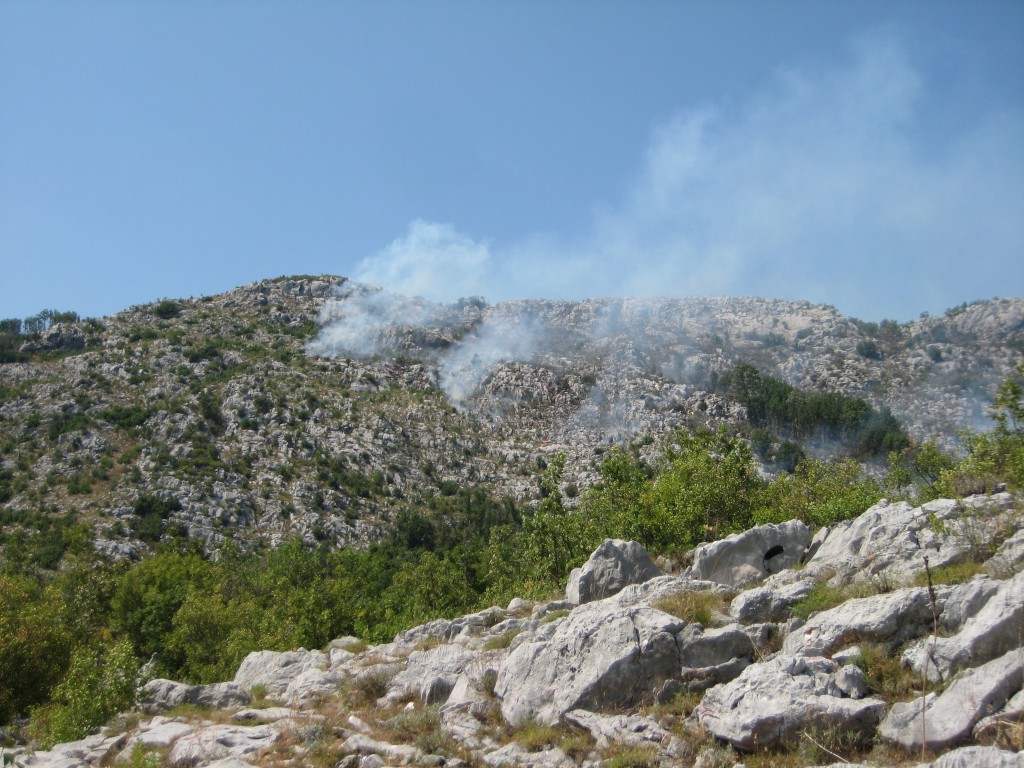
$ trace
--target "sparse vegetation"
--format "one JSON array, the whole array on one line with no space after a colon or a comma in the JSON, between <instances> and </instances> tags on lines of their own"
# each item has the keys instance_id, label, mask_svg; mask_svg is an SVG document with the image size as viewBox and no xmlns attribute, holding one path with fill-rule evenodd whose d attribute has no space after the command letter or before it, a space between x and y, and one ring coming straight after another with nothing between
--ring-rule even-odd
<instances>
[{"instance_id":1,"label":"sparse vegetation","mask_svg":"<svg viewBox=\"0 0 1024 768\"><path fill-rule=\"evenodd\" d=\"M733 595L708 591L685 591L662 597L652 603L652 607L656 608L691 623L696 623L706 627L715 626L715 613L727 611L728 603Z\"/></svg>"},{"instance_id":2,"label":"sparse vegetation","mask_svg":"<svg viewBox=\"0 0 1024 768\"><path fill-rule=\"evenodd\" d=\"M249 650L323 646L334 637L353 633L375 643L428 619L461 614L522 596L549 599L604 537L637 539L654 553L677 557L697 544L761 523L798 517L811 525L831 524L858 514L890 490L921 498L1021 486L1024 475L1020 374L1000 388L993 406L994 431L964 434L959 455L931 443L911 445L891 414L860 399L801 390L742 365L722 377L699 373L714 392L668 404L651 396L640 403L678 429L556 450L535 440L544 398L523 395L513 418L487 421L453 406L437 388L427 355L410 354L400 359L311 360L302 346L316 332L311 304L286 293L284 278L230 300L164 301L105 320L81 323L73 313L45 312L26 321L0 321L0 363L18 363L0 371L0 722L33 712L40 739L62 738L93 727L118 697L106 675L155 657L155 674L196 682L227 680ZM583 374L554 366L553 391L567 403L598 394L607 383L591 361ZM26 346L58 323L73 323L91 339L79 358ZM694 593L659 607L687 620L709 625L724 598ZM905 474L884 485L857 462L885 452ZM345 692L362 706L376 701L388 682L374 672ZM838 436L857 459L823 460L804 441ZM789 332L753 335L759 364L785 352ZM853 594L821 588L793 611L807 616ZM552 739L574 757L594 748L580 733L523 737L540 743ZM871 337L888 364L903 337L884 323ZM932 571L936 584L968 580L978 567L977 562ZM717 331L692 346L730 351L743 337ZM951 330L940 340L944 371L960 356ZM818 327L796 333L802 349L833 331ZM420 745L432 752L453 753L435 732ZM723 416L739 400L747 409L747 426ZM849 340L840 351L848 364L864 367ZM488 640L488 649L509 648L514 632ZM126 556L117 563L94 549L98 531L104 550ZM468 298L458 311L483 308L482 301ZM769 463L773 476L761 474L755 456ZM979 559L991 543L976 535ZM85 690L92 710L74 703ZM542 621L562 619L569 611L554 611Z\"/></svg>"}]
</instances>

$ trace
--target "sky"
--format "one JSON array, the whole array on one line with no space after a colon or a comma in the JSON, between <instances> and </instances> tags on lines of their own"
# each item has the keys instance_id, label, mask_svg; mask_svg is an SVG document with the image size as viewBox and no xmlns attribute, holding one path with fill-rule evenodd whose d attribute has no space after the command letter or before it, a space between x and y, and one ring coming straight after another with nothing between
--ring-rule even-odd
<instances>
[{"instance_id":1,"label":"sky","mask_svg":"<svg viewBox=\"0 0 1024 768\"><path fill-rule=\"evenodd\" d=\"M255 280L295 274L339 274L432 300L631 296L753 295L828 303L863 320L910 319L977 299L1024 295L1024 4L1018 0L928 1L821 0L632 2L605 0L430 1L200 0L137 2L1 0L0 19L0 317L25 317L46 308L102 317L138 303L218 293Z\"/></svg>"}]
</instances>

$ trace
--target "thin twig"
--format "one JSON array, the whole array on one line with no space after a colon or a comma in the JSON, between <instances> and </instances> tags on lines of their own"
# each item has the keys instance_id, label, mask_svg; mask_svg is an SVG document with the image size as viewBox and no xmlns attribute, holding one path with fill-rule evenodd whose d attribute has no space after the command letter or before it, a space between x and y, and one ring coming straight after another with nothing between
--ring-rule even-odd
<instances>
[{"instance_id":1,"label":"thin twig","mask_svg":"<svg viewBox=\"0 0 1024 768\"><path fill-rule=\"evenodd\" d=\"M849 764L849 761L838 754L828 749L816 740L806 731L801 731L801 734L819 748L829 755L844 763Z\"/></svg>"},{"instance_id":2,"label":"thin twig","mask_svg":"<svg viewBox=\"0 0 1024 768\"><path fill-rule=\"evenodd\" d=\"M925 760L927 746L926 731L927 687L927 671L929 662L934 663L934 651L938 633L937 621L938 615L937 600L930 570L929 559L925 555L924 562L932 612L933 626L933 631L930 646L926 652L922 672L922 690L921 723L922 735L921 760ZM939 672L937 663L937 672Z\"/></svg>"}]
</instances>

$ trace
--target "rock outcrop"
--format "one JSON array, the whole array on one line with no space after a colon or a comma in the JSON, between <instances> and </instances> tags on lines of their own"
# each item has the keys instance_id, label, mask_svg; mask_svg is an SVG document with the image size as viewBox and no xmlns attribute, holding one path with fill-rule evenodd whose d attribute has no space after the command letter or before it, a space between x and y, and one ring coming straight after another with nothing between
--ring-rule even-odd
<instances>
[{"instance_id":1,"label":"rock outcrop","mask_svg":"<svg viewBox=\"0 0 1024 768\"><path fill-rule=\"evenodd\" d=\"M735 534L719 541L699 546L696 550L691 571L694 578L721 583L731 587L738 587L762 580L772 574L800 564L811 539L811 530L804 524L796 519L784 523L759 526L740 534Z\"/></svg>"},{"instance_id":2,"label":"rock outcrop","mask_svg":"<svg viewBox=\"0 0 1024 768\"><path fill-rule=\"evenodd\" d=\"M1011 696L1020 691L1024 680L1024 648L1019 647L998 658L963 672L940 694L931 693L924 697L910 702L895 704L879 728L879 736L908 750L918 750L922 747L934 751L965 742L980 719L1000 711Z\"/></svg>"},{"instance_id":3,"label":"rock outcrop","mask_svg":"<svg viewBox=\"0 0 1024 768\"><path fill-rule=\"evenodd\" d=\"M691 716L695 723L706 728L715 736L742 750L762 749L795 743L800 732L811 724L818 728L835 728L846 734L855 734L862 739L869 738L886 711L886 702L875 698L851 698L850 693L859 690L840 674L841 668L837 663L822 657L780 656L770 661L748 667L737 679L709 690Z\"/></svg>"},{"instance_id":4,"label":"rock outcrop","mask_svg":"<svg viewBox=\"0 0 1024 768\"><path fill-rule=\"evenodd\" d=\"M257 652L246 656L232 682L198 686L153 679L139 691L146 711L166 711L185 703L205 710L195 714L124 719L125 726L47 751L15 753L18 768L88 768L135 763L140 754L159 753L168 765L223 768L270 767L326 755L339 768L375 768L403 765L464 767L463 759L490 766L600 767L612 755L628 755L647 764L714 766L732 764L750 750L820 747L857 760L874 742L907 752L909 762L923 747L937 756L922 768L1024 765L1019 726L1024 722L1024 653L1020 645L1021 573L1006 573L1004 560L989 562L989 571L961 584L905 587L865 595L888 584L851 575L844 583L863 594L801 620L788 615L830 572L810 568L816 557L830 563L837 552L904 552L920 519L912 508L876 506L843 532L844 545L817 549L802 568L757 575L765 580L732 598L728 611L705 611L698 622L680 598L697 596L723 607L732 590L725 584L696 577L746 581L744 561L731 571L693 569L678 575L653 575L577 605L568 599L536 604L521 600L453 619L439 619L400 633L389 643L367 647L351 638L339 638L322 651ZM919 685L924 662L941 671L944 689L893 695L883 676L897 674L889 664L874 668L865 648L871 643L890 655L902 647L912 686ZM1003 495L956 508L976 511L982 521L996 508L1011 539L1024 520ZM952 552L957 531L947 526L928 547L931 552ZM735 550L742 537L733 537L704 552ZM900 566L882 556L878 561L890 579ZM621 542L606 542L591 561L597 563ZM874 518L886 533L884 541L866 523ZM854 528L864 534L859 544L847 536ZM826 544L832 533L819 532L815 539ZM955 508L944 503L932 505L932 511Z\"/></svg>"},{"instance_id":5,"label":"rock outcrop","mask_svg":"<svg viewBox=\"0 0 1024 768\"><path fill-rule=\"evenodd\" d=\"M655 563L643 547L638 542L609 539L601 544L582 567L573 570L569 577L566 592L566 599L576 605L615 595L628 585L642 583L665 574Z\"/></svg>"}]
</instances>

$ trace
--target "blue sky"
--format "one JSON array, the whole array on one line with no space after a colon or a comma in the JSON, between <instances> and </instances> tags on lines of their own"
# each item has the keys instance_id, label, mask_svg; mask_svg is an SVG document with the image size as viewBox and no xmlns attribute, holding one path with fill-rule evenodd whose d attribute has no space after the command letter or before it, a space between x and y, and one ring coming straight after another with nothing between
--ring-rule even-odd
<instances>
[{"instance_id":1,"label":"blue sky","mask_svg":"<svg viewBox=\"0 0 1024 768\"><path fill-rule=\"evenodd\" d=\"M0 317L23 317L47 307L98 316L162 297L199 296L281 274L343 274L435 299L641 295L759 295L826 302L863 319L908 319L977 298L1024 295L1024 2L991 2L573 2L242 2L62 2L3 0L0 17Z\"/></svg>"}]
</instances>

